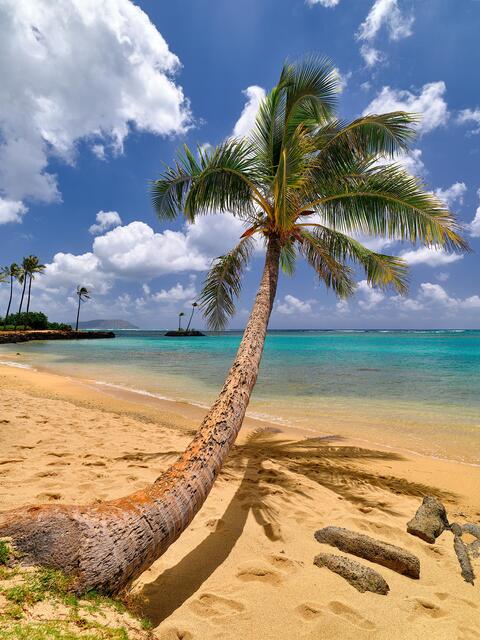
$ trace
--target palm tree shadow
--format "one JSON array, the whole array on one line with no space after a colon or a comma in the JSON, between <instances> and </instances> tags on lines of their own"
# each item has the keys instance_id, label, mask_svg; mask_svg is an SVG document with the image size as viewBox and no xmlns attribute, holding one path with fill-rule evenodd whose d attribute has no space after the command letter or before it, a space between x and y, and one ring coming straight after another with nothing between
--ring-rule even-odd
<instances>
[{"instance_id":1,"label":"palm tree shadow","mask_svg":"<svg viewBox=\"0 0 480 640\"><path fill-rule=\"evenodd\" d=\"M206 524L214 530L176 565L166 570L152 582L142 588L137 601L141 614L157 626L192 596L227 558L242 534L250 511L270 541L281 539L280 515L269 499L274 494L293 494L312 499L305 490L305 478L321 485L354 504L373 506L387 513L394 513L385 503L363 495L366 489L377 489L410 496L434 495L444 499L454 496L431 487L392 476L378 475L362 469L362 464L376 460L402 460L397 453L368 450L362 448L332 444L339 437L317 438L295 441L278 438L273 430L259 430L252 433L243 445L236 445L218 480L237 479L239 470L243 471L242 480L222 517ZM263 464L268 459L276 468L265 468ZM162 453L148 454L149 459L162 457ZM167 452L169 458L176 452Z\"/></svg>"}]
</instances>

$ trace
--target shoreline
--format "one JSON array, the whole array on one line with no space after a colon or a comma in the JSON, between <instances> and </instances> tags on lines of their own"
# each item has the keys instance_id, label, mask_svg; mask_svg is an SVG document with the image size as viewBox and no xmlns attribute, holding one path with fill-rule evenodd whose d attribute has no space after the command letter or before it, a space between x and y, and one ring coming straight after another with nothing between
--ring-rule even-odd
<instances>
[{"instance_id":1,"label":"shoreline","mask_svg":"<svg viewBox=\"0 0 480 640\"><path fill-rule=\"evenodd\" d=\"M192 400L172 398L161 394L142 389L138 389L115 383L78 376L68 373L53 371L47 367L18 362L14 360L2 360L0 351L0 373L2 368L8 368L19 369L57 377L82 386L88 386L105 395L125 400L131 400L136 404L141 404L149 405L157 403L161 411L166 410L170 413L181 413L190 407L196 419L200 422L210 405ZM480 463L419 451L400 444L390 444L367 438L356 437L349 434L334 434L343 440L355 443L360 447L377 449L394 452L403 455L460 465L480 469ZM294 425L288 419L274 416L260 414L247 410L243 428L255 429L263 426L271 430L277 430L294 436L313 437L322 437L331 436L332 432L316 428ZM386 431L383 435L388 437L390 433ZM15 357L12 352L7 357Z\"/></svg>"},{"instance_id":2,"label":"shoreline","mask_svg":"<svg viewBox=\"0 0 480 640\"><path fill-rule=\"evenodd\" d=\"M52 329L39 330L31 329L33 330L19 331L14 330L10 331L4 331L0 330L0 344L12 344L23 343L33 341L56 340L100 339L108 339L115 338L114 332L110 331L102 331L98 330L94 331L80 331L50 330Z\"/></svg>"},{"instance_id":3,"label":"shoreline","mask_svg":"<svg viewBox=\"0 0 480 640\"><path fill-rule=\"evenodd\" d=\"M70 402L77 406L99 410L103 413L111 412L175 429L182 433L193 435L209 407L185 401L159 397L154 394L125 388L120 386L41 370L22 363L0 361L0 390L10 383L16 389L30 396ZM432 456L391 445L329 432L279 424L268 420L247 415L237 440L241 443L248 433L264 429L274 434L294 440L317 438L332 438L342 446L350 446L365 450L372 450L399 455L401 464L393 462L390 467L402 473L406 480L412 473L415 480L427 483L428 476L435 475L438 481L436 486L443 491L451 491L458 497L462 496L462 487L467 484L467 494L474 498L472 506L480 512L480 465L463 461ZM448 480L443 481L443 473ZM457 473L460 467L462 474Z\"/></svg>"}]
</instances>

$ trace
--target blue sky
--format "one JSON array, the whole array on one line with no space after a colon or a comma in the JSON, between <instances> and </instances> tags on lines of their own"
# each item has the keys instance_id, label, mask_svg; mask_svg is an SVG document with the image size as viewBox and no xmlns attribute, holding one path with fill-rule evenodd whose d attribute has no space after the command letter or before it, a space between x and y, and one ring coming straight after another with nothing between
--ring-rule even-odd
<instances>
[{"instance_id":1,"label":"blue sky","mask_svg":"<svg viewBox=\"0 0 480 640\"><path fill-rule=\"evenodd\" d=\"M67 0L63 2L3 0L0 11L0 264L8 264L34 252L47 266L46 274L35 282L33 308L46 310L52 319L70 321L74 316L74 293L77 283L92 289L92 299L84 307L83 318L122 317L149 329L174 326L177 313L194 300L210 260L233 244L242 227L229 216L202 218L197 226L187 228L180 222L167 225L159 223L149 203L148 181L156 177L181 144L216 144L235 132L248 134L260 97L276 83L283 62L312 52L330 56L343 79L340 115L352 119L363 113L403 109L423 112L423 120L411 156L399 159L444 199L461 220L474 252L464 257L377 241L386 252L401 253L411 264L410 292L407 298L373 290L359 277L358 293L347 303L338 301L315 282L314 274L301 263L293 279L282 276L271 324L272 328L373 328L480 328L480 177L479 170L480 92L478 87L480 2L476 0L309 0L191 0L131 2L127 0ZM244 326L262 267L260 253L249 270L232 328ZM1 314L7 298L7 286L0 285Z\"/></svg>"}]
</instances>

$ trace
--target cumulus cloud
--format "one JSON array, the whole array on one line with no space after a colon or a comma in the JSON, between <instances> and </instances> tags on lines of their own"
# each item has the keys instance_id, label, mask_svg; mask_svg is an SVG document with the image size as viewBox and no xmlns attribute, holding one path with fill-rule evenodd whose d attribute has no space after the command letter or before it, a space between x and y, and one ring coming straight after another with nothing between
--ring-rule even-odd
<instances>
[{"instance_id":1,"label":"cumulus cloud","mask_svg":"<svg viewBox=\"0 0 480 640\"><path fill-rule=\"evenodd\" d=\"M433 247L420 247L422 248L406 251L400 254L400 257L404 259L409 265L425 264L429 266L434 267L450 264L463 259L463 255L455 253L449 253L442 249Z\"/></svg>"},{"instance_id":2,"label":"cumulus cloud","mask_svg":"<svg viewBox=\"0 0 480 640\"><path fill-rule=\"evenodd\" d=\"M403 111L420 114L422 118L418 126L420 133L427 133L438 127L446 124L449 116L449 114L444 96L446 89L446 84L442 81L424 84L418 95L407 90L397 90L385 85L379 93L364 111L364 115L371 113L384 113L394 111Z\"/></svg>"},{"instance_id":3,"label":"cumulus cloud","mask_svg":"<svg viewBox=\"0 0 480 640\"><path fill-rule=\"evenodd\" d=\"M465 298L459 298L451 297L441 285L427 282L420 285L420 297L435 303L441 306L448 307L454 309L480 309L480 296L475 295Z\"/></svg>"},{"instance_id":4,"label":"cumulus cloud","mask_svg":"<svg viewBox=\"0 0 480 640\"><path fill-rule=\"evenodd\" d=\"M22 2L15 0L4 0L0 5L0 66L2 81L0 85L0 195L10 201L33 199L46 202L60 201L61 197L56 176L49 168L49 160L54 157L71 164L75 161L77 145L80 140L86 141L98 157L104 158L107 147L117 153L122 151L123 143L131 128L160 135L168 135L184 132L190 124L190 111L182 90L175 82L174 75L179 67L179 60L169 49L167 43L143 11L129 0L77 0Z\"/></svg>"},{"instance_id":5,"label":"cumulus cloud","mask_svg":"<svg viewBox=\"0 0 480 640\"><path fill-rule=\"evenodd\" d=\"M261 87L254 85L249 87L242 92L246 96L247 100L241 114L234 127L233 132L233 136L238 137L248 136L254 125L260 104L265 99L266 91Z\"/></svg>"},{"instance_id":6,"label":"cumulus cloud","mask_svg":"<svg viewBox=\"0 0 480 640\"><path fill-rule=\"evenodd\" d=\"M64 293L79 284L83 285L102 295L108 292L117 280L147 280L166 274L207 270L214 258L232 248L237 242L244 229L241 221L228 214L200 217L194 225L185 225L181 231L166 230L161 233L156 232L144 222L135 221L123 226L118 226L94 239L91 251L78 255L67 253L57 253L47 267L44 275L38 282L38 287L51 291L58 291ZM149 295L149 286L145 284L144 294Z\"/></svg>"},{"instance_id":7,"label":"cumulus cloud","mask_svg":"<svg viewBox=\"0 0 480 640\"><path fill-rule=\"evenodd\" d=\"M398 5L398 0L375 0L364 22L360 25L357 38L361 40L371 41L375 38L382 27L387 27L390 40L398 40L412 35L412 27L414 20L414 16L404 14L400 9Z\"/></svg>"},{"instance_id":8,"label":"cumulus cloud","mask_svg":"<svg viewBox=\"0 0 480 640\"><path fill-rule=\"evenodd\" d=\"M373 67L384 59L384 56L381 51L367 44L363 44L360 48L360 53L367 67Z\"/></svg>"},{"instance_id":9,"label":"cumulus cloud","mask_svg":"<svg viewBox=\"0 0 480 640\"><path fill-rule=\"evenodd\" d=\"M465 183L461 182L456 182L446 189L439 188L435 190L435 195L450 208L456 203L463 205L463 197L467 190Z\"/></svg>"},{"instance_id":10,"label":"cumulus cloud","mask_svg":"<svg viewBox=\"0 0 480 640\"><path fill-rule=\"evenodd\" d=\"M21 201L17 201L5 199L0 197L0 224L3 224L11 222L21 222L23 215L27 212L27 208Z\"/></svg>"},{"instance_id":11,"label":"cumulus cloud","mask_svg":"<svg viewBox=\"0 0 480 640\"><path fill-rule=\"evenodd\" d=\"M361 308L365 310L369 310L375 307L384 300L385 296L380 290L376 289L369 284L367 280L362 280L357 284L356 293L362 296L358 303Z\"/></svg>"},{"instance_id":12,"label":"cumulus cloud","mask_svg":"<svg viewBox=\"0 0 480 640\"><path fill-rule=\"evenodd\" d=\"M309 6L313 6L319 4L324 7L328 8L332 8L338 5L340 1L341 0L306 0L306 2Z\"/></svg>"},{"instance_id":13,"label":"cumulus cloud","mask_svg":"<svg viewBox=\"0 0 480 640\"><path fill-rule=\"evenodd\" d=\"M476 210L475 216L471 223L466 226L472 237L480 237L480 205ZM477 191L477 195L480 199L480 188Z\"/></svg>"},{"instance_id":14,"label":"cumulus cloud","mask_svg":"<svg viewBox=\"0 0 480 640\"><path fill-rule=\"evenodd\" d=\"M100 234L114 227L121 225L122 221L120 215L115 211L108 211L106 212L102 210L96 214L96 224L90 225L89 232L94 235Z\"/></svg>"},{"instance_id":15,"label":"cumulus cloud","mask_svg":"<svg viewBox=\"0 0 480 640\"><path fill-rule=\"evenodd\" d=\"M468 108L460 111L457 117L457 123L462 124L473 123L476 127L469 132L472 134L480 134L480 108L476 107L478 108L472 109Z\"/></svg>"},{"instance_id":16,"label":"cumulus cloud","mask_svg":"<svg viewBox=\"0 0 480 640\"><path fill-rule=\"evenodd\" d=\"M190 283L185 286L179 283L167 290L164 289L154 294L150 297L156 302L175 303L188 301L189 302L194 301L197 297L197 293L194 281L190 281Z\"/></svg>"},{"instance_id":17,"label":"cumulus cloud","mask_svg":"<svg viewBox=\"0 0 480 640\"><path fill-rule=\"evenodd\" d=\"M289 294L284 296L283 302L279 302L276 306L276 311L282 315L305 314L311 313L312 309L312 300L304 301Z\"/></svg>"}]
</instances>

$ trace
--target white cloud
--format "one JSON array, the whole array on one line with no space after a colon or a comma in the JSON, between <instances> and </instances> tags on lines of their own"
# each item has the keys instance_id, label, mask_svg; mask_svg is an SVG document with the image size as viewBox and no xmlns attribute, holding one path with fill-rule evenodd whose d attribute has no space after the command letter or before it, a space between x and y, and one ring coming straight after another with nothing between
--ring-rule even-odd
<instances>
[{"instance_id":1,"label":"white cloud","mask_svg":"<svg viewBox=\"0 0 480 640\"><path fill-rule=\"evenodd\" d=\"M236 137L243 137L248 136L254 125L260 104L264 99L266 95L265 89L264 88L254 85L249 87L243 92L247 99L246 103L239 118L234 127L232 135Z\"/></svg>"},{"instance_id":2,"label":"white cloud","mask_svg":"<svg viewBox=\"0 0 480 640\"><path fill-rule=\"evenodd\" d=\"M186 131L190 122L189 107L181 89L174 81L174 74L179 67L179 59L169 51L167 43L143 11L129 0L75 0L23 2L16 0L3 0L0 4L0 151L0 194L8 200L19 201L30 198L46 202L55 202L61 199L56 177L49 169L49 161L53 156L71 164L75 161L77 144L81 140L86 141L98 157L104 158L107 147L119 153L131 128L160 135L169 135Z\"/></svg>"},{"instance_id":3,"label":"white cloud","mask_svg":"<svg viewBox=\"0 0 480 640\"><path fill-rule=\"evenodd\" d=\"M340 300L335 304L337 313L341 315L345 315L349 313L350 312L350 308L349 303L347 300Z\"/></svg>"},{"instance_id":4,"label":"white cloud","mask_svg":"<svg viewBox=\"0 0 480 640\"><path fill-rule=\"evenodd\" d=\"M319 4L327 8L332 8L338 5L340 1L341 0L306 0L306 2L309 6L313 6L317 4Z\"/></svg>"},{"instance_id":5,"label":"white cloud","mask_svg":"<svg viewBox=\"0 0 480 640\"><path fill-rule=\"evenodd\" d=\"M406 251L400 254L400 257L404 259L409 265L424 264L434 267L450 264L459 260L463 259L463 255L455 253L449 253L442 249L433 247L420 247L422 248Z\"/></svg>"},{"instance_id":6,"label":"white cloud","mask_svg":"<svg viewBox=\"0 0 480 640\"><path fill-rule=\"evenodd\" d=\"M480 237L480 205L476 210L475 216L470 224L466 225L472 237ZM480 188L477 191L477 195L480 199Z\"/></svg>"},{"instance_id":7,"label":"white cloud","mask_svg":"<svg viewBox=\"0 0 480 640\"><path fill-rule=\"evenodd\" d=\"M440 284L427 283L420 284L420 296L441 306L457 309L480 309L480 296L474 295L463 299L450 297L444 288Z\"/></svg>"},{"instance_id":8,"label":"white cloud","mask_svg":"<svg viewBox=\"0 0 480 640\"><path fill-rule=\"evenodd\" d=\"M156 302L175 303L186 301L191 302L195 300L198 294L193 282L191 282L186 286L184 286L180 283L179 283L167 290L163 289L150 297Z\"/></svg>"},{"instance_id":9,"label":"white cloud","mask_svg":"<svg viewBox=\"0 0 480 640\"><path fill-rule=\"evenodd\" d=\"M359 27L358 38L361 40L372 41L380 30L384 25L388 30L390 40L398 40L412 35L412 27L414 20L413 16L402 13L398 5L398 0L375 0L365 20Z\"/></svg>"},{"instance_id":10,"label":"white cloud","mask_svg":"<svg viewBox=\"0 0 480 640\"><path fill-rule=\"evenodd\" d=\"M384 113L394 111L404 111L421 114L422 119L418 126L421 133L427 133L438 127L446 124L449 116L447 105L443 97L447 87L443 81L439 81L423 85L419 94L415 94L407 90L397 90L385 85L378 95L368 106L364 111L364 115L371 113Z\"/></svg>"},{"instance_id":11,"label":"white cloud","mask_svg":"<svg viewBox=\"0 0 480 640\"><path fill-rule=\"evenodd\" d=\"M457 122L460 124L473 123L476 127L469 133L476 134L480 134L480 108L476 107L478 108L472 109L468 108L460 111L457 117Z\"/></svg>"},{"instance_id":12,"label":"white cloud","mask_svg":"<svg viewBox=\"0 0 480 640\"><path fill-rule=\"evenodd\" d=\"M312 309L312 301L304 301L289 294L286 294L282 303L279 302L276 306L276 311L282 315L305 314L311 313Z\"/></svg>"},{"instance_id":13,"label":"white cloud","mask_svg":"<svg viewBox=\"0 0 480 640\"><path fill-rule=\"evenodd\" d=\"M352 72L348 72L344 74L343 75L339 69L340 68L335 67L334 72L336 73L338 82L339 84L339 93L342 93L345 89L348 83L352 76Z\"/></svg>"},{"instance_id":14,"label":"white cloud","mask_svg":"<svg viewBox=\"0 0 480 640\"><path fill-rule=\"evenodd\" d=\"M27 207L20 201L8 200L0 197L0 224L3 224L11 222L17 223L22 221L22 217L28 211Z\"/></svg>"},{"instance_id":15,"label":"white cloud","mask_svg":"<svg viewBox=\"0 0 480 640\"><path fill-rule=\"evenodd\" d=\"M378 160L376 164L381 165L388 165L394 162L404 168L408 173L419 176L423 175L426 172L424 163L422 159L422 149L411 149L410 151L398 153L393 160L390 158L382 158Z\"/></svg>"},{"instance_id":16,"label":"white cloud","mask_svg":"<svg viewBox=\"0 0 480 640\"><path fill-rule=\"evenodd\" d=\"M445 282L449 279L450 275L448 272L441 272L436 275L437 279L441 282Z\"/></svg>"},{"instance_id":17,"label":"white cloud","mask_svg":"<svg viewBox=\"0 0 480 640\"><path fill-rule=\"evenodd\" d=\"M384 59L382 52L375 48L367 44L363 44L360 48L360 53L367 67L373 67Z\"/></svg>"},{"instance_id":18,"label":"white cloud","mask_svg":"<svg viewBox=\"0 0 480 640\"><path fill-rule=\"evenodd\" d=\"M103 233L109 229L121 225L122 221L120 215L115 211L106 211L100 210L96 215L96 224L90 225L89 232L94 235Z\"/></svg>"},{"instance_id":19,"label":"white cloud","mask_svg":"<svg viewBox=\"0 0 480 640\"><path fill-rule=\"evenodd\" d=\"M444 190L440 188L435 190L435 195L450 208L457 202L461 205L463 204L463 197L467 190L465 183L461 182L456 182L446 189Z\"/></svg>"},{"instance_id":20,"label":"white cloud","mask_svg":"<svg viewBox=\"0 0 480 640\"><path fill-rule=\"evenodd\" d=\"M46 269L42 277L38 279L38 283L36 287L48 292L65 294L69 291L74 290L77 285L85 286L95 292L102 295L108 292L113 283L113 277L102 270L102 265L100 259L91 252L78 255L60 252L54 255L53 261L46 265Z\"/></svg>"},{"instance_id":21,"label":"white cloud","mask_svg":"<svg viewBox=\"0 0 480 640\"><path fill-rule=\"evenodd\" d=\"M356 293L362 294L363 299L359 300L358 304L362 309L367 310L373 309L375 307L384 300L385 296L382 292L376 289L369 284L367 280L362 280L357 284Z\"/></svg>"}]
</instances>

